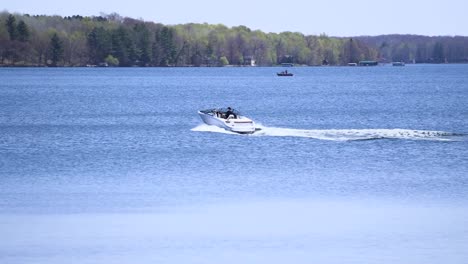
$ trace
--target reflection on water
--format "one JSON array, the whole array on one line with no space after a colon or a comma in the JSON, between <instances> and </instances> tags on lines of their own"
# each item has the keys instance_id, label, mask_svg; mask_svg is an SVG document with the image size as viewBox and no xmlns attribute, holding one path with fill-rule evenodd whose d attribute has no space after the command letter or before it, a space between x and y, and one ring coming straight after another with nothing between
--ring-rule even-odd
<instances>
[{"instance_id":1,"label":"reflection on water","mask_svg":"<svg viewBox=\"0 0 468 264\"><path fill-rule=\"evenodd\" d=\"M327 198L310 200L304 199L290 199L250 200L219 204L173 208L157 212L138 213L84 214L3 215L0 221L0 227L15 225L15 229L3 229L0 251L4 263L25 263L34 258L35 263L227 263L344 263L463 263L468 256L465 249L468 229L468 211L465 205L453 205L438 203L423 203L383 200L367 200L359 199L336 200Z\"/></svg>"},{"instance_id":2,"label":"reflection on water","mask_svg":"<svg viewBox=\"0 0 468 264\"><path fill-rule=\"evenodd\" d=\"M404 68L386 67L297 67L294 78L277 78L275 69L258 67L246 68L0 68L0 263L16 264L109 263L198 263L202 264L227 263L447 263L466 264L467 256L468 143L467 139L468 65L410 65ZM233 106L253 119L262 129L251 135L237 135L215 127L203 125L196 112L202 108Z\"/></svg>"}]
</instances>

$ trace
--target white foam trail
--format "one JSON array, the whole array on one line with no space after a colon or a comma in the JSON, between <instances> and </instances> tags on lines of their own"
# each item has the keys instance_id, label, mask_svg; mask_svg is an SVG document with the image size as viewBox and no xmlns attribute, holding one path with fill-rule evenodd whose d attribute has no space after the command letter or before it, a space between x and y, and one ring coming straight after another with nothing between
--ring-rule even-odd
<instances>
[{"instance_id":1,"label":"white foam trail","mask_svg":"<svg viewBox=\"0 0 468 264\"><path fill-rule=\"evenodd\" d=\"M414 130L406 129L335 129L323 130L307 129L309 130L301 129L281 128L275 127L263 127L260 131L255 133L254 135L261 136L293 137L303 137L323 140L342 141L364 140L383 139L396 139L419 140L428 140L451 141L454 134L449 132L439 131Z\"/></svg>"},{"instance_id":2,"label":"white foam trail","mask_svg":"<svg viewBox=\"0 0 468 264\"><path fill-rule=\"evenodd\" d=\"M201 124L196 127L192 128L191 131L200 132L209 132L218 133L231 134L240 135L237 133L231 132L219 127L205 124Z\"/></svg>"},{"instance_id":3,"label":"white foam trail","mask_svg":"<svg viewBox=\"0 0 468 264\"><path fill-rule=\"evenodd\" d=\"M316 129L295 129L291 128L269 127L259 125L260 130L250 136L288 137L297 137L310 138L322 140L341 141L373 140L378 139L393 139L416 140L451 141L454 141L456 134L442 131L417 130L403 129L326 129L322 130ZM203 132L209 132L240 135L239 134L227 131L221 128L215 126L211 126L204 124L203 124L191 129L192 131Z\"/></svg>"}]
</instances>

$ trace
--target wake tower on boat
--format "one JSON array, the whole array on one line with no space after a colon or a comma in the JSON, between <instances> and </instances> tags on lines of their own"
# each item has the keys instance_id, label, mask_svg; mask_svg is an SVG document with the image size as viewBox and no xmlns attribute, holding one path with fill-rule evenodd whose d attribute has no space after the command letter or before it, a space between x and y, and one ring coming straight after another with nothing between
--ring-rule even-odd
<instances>
[{"instance_id":1,"label":"wake tower on boat","mask_svg":"<svg viewBox=\"0 0 468 264\"><path fill-rule=\"evenodd\" d=\"M229 108L215 108L197 111L201 118L206 124L216 126L232 132L244 134L250 134L255 132L256 130L254 121L242 115L239 111Z\"/></svg>"}]
</instances>

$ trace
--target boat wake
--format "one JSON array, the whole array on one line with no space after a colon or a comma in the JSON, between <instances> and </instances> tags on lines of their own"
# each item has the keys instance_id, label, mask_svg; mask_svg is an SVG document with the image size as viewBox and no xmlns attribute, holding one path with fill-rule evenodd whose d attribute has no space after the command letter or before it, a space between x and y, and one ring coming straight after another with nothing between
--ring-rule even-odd
<instances>
[{"instance_id":1,"label":"boat wake","mask_svg":"<svg viewBox=\"0 0 468 264\"><path fill-rule=\"evenodd\" d=\"M459 141L463 135L449 132L439 131L400 129L300 129L273 127L259 126L259 130L248 136L290 137L299 137L335 141L355 141L366 140L389 139L416 140L443 141ZM209 132L240 135L239 134L227 131L219 127L203 124L191 129L192 131L203 132Z\"/></svg>"},{"instance_id":2,"label":"boat wake","mask_svg":"<svg viewBox=\"0 0 468 264\"><path fill-rule=\"evenodd\" d=\"M223 128L215 126L205 124L201 124L196 127L191 129L191 131L200 132L206 132L221 133L228 134L241 135L239 134L234 132L228 131Z\"/></svg>"}]
</instances>

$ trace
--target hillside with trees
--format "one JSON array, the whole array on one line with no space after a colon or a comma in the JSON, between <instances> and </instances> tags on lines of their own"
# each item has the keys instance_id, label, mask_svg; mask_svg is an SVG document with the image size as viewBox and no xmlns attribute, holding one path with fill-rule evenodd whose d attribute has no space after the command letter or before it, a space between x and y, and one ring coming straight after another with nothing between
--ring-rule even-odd
<instances>
[{"instance_id":1,"label":"hillside with trees","mask_svg":"<svg viewBox=\"0 0 468 264\"><path fill-rule=\"evenodd\" d=\"M267 33L257 30L252 30L245 26L227 27L223 25L201 24L166 25L125 17L115 14L87 17L77 15L69 17L21 14L2 12L0 16L0 66L71 66L102 65L128 67L133 66L149 67L184 66L199 66L252 65L252 59L258 66L272 66L284 63L291 63L301 65L345 65L363 60L373 60L381 62L397 61L423 63L468 63L468 37L458 36L443 36L435 37L412 35L359 36L350 38L332 37L325 35L305 35L298 32Z\"/></svg>"}]
</instances>

